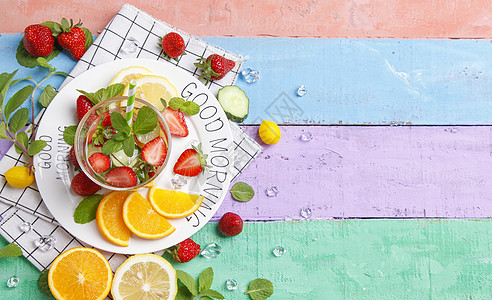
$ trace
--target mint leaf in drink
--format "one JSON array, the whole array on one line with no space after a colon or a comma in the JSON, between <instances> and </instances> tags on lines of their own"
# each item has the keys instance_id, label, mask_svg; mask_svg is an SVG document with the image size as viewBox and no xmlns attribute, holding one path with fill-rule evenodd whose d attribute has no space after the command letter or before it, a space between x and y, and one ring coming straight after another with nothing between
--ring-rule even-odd
<instances>
[{"instance_id":1,"label":"mint leaf in drink","mask_svg":"<svg viewBox=\"0 0 492 300\"><path fill-rule=\"evenodd\" d=\"M21 39L17 48L16 57L18 63L24 67L33 68L39 65L38 60L37 62L37 57L31 55L25 48L23 44L23 40ZM54 47L52 53L44 57L47 61L49 61L56 57L61 51L56 47Z\"/></svg>"},{"instance_id":2,"label":"mint leaf in drink","mask_svg":"<svg viewBox=\"0 0 492 300\"><path fill-rule=\"evenodd\" d=\"M274 290L274 288L273 283L266 279L262 278L258 278L252 281L251 280L248 290L243 294L247 294L250 295L251 299L256 300L263 300L268 298L273 294Z\"/></svg>"},{"instance_id":3,"label":"mint leaf in drink","mask_svg":"<svg viewBox=\"0 0 492 300\"><path fill-rule=\"evenodd\" d=\"M11 132L15 133L21 129L25 126L28 120L29 116L29 110L26 108L20 108L22 109L17 110L12 116L9 123L9 128Z\"/></svg>"},{"instance_id":4,"label":"mint leaf in drink","mask_svg":"<svg viewBox=\"0 0 492 300\"><path fill-rule=\"evenodd\" d=\"M74 215L74 220L76 223L83 224L87 223L95 219L96 217L97 208L99 204L103 197L104 196L99 194L95 194L87 197L82 200L79 204L75 210Z\"/></svg>"},{"instance_id":5,"label":"mint leaf in drink","mask_svg":"<svg viewBox=\"0 0 492 300\"><path fill-rule=\"evenodd\" d=\"M135 146L134 138L133 135L129 135L124 141L123 139L123 148L125 155L129 156L127 157L132 157L134 152Z\"/></svg>"},{"instance_id":6,"label":"mint leaf in drink","mask_svg":"<svg viewBox=\"0 0 492 300\"><path fill-rule=\"evenodd\" d=\"M124 85L120 83L116 83L111 85L106 88L106 94L109 100L109 98L112 98L118 96L122 94L125 88L125 86Z\"/></svg>"},{"instance_id":7,"label":"mint leaf in drink","mask_svg":"<svg viewBox=\"0 0 492 300\"><path fill-rule=\"evenodd\" d=\"M130 132L128 123L127 122L125 119L121 114L122 113L114 112L112 113L111 114L111 124L115 130L120 131Z\"/></svg>"},{"instance_id":8,"label":"mint leaf in drink","mask_svg":"<svg viewBox=\"0 0 492 300\"><path fill-rule=\"evenodd\" d=\"M214 275L213 271L211 267L209 267L203 271L199 276L199 292L202 293L202 291L210 289L213 281Z\"/></svg>"},{"instance_id":9,"label":"mint leaf in drink","mask_svg":"<svg viewBox=\"0 0 492 300\"><path fill-rule=\"evenodd\" d=\"M107 88L102 88L97 91L92 93L81 90L76 90L86 96L90 100L93 105L95 105L100 102L105 100L111 98L118 96L122 93L123 93L125 86L122 84L119 83L108 86Z\"/></svg>"},{"instance_id":10,"label":"mint leaf in drink","mask_svg":"<svg viewBox=\"0 0 492 300\"><path fill-rule=\"evenodd\" d=\"M178 278L193 296L196 296L198 292L196 288L196 283L192 276L186 272L181 270L176 270L177 276Z\"/></svg>"},{"instance_id":11,"label":"mint leaf in drink","mask_svg":"<svg viewBox=\"0 0 492 300\"><path fill-rule=\"evenodd\" d=\"M158 125L158 117L156 113L150 108L146 106L143 106L139 111L136 119L134 123L133 124L133 129L134 133L139 135L144 134L146 134L154 130Z\"/></svg>"},{"instance_id":12,"label":"mint leaf in drink","mask_svg":"<svg viewBox=\"0 0 492 300\"><path fill-rule=\"evenodd\" d=\"M246 202L251 200L254 196L254 191L252 187L246 183L242 182L237 182L232 188L230 191L234 199L241 202Z\"/></svg>"},{"instance_id":13,"label":"mint leaf in drink","mask_svg":"<svg viewBox=\"0 0 492 300\"><path fill-rule=\"evenodd\" d=\"M33 156L41 151L47 144L47 142L43 140L35 140L31 142L28 148L28 155Z\"/></svg>"},{"instance_id":14,"label":"mint leaf in drink","mask_svg":"<svg viewBox=\"0 0 492 300\"><path fill-rule=\"evenodd\" d=\"M5 257L17 257L22 255L22 251L18 245L14 243L11 243L0 249L0 258Z\"/></svg>"},{"instance_id":15,"label":"mint leaf in drink","mask_svg":"<svg viewBox=\"0 0 492 300\"><path fill-rule=\"evenodd\" d=\"M72 126L68 126L64 131L63 134L63 138L66 143L72 146L74 145L74 140L77 127L78 126L73 125Z\"/></svg>"},{"instance_id":16,"label":"mint leaf in drink","mask_svg":"<svg viewBox=\"0 0 492 300\"><path fill-rule=\"evenodd\" d=\"M169 107L174 110L180 110L182 106L185 102L186 101L182 98L178 97L174 97L170 99L169 103Z\"/></svg>"},{"instance_id":17,"label":"mint leaf in drink","mask_svg":"<svg viewBox=\"0 0 492 300\"><path fill-rule=\"evenodd\" d=\"M118 141L114 139L109 139L111 140L107 140L103 145L101 150L103 154L108 155L108 156L113 153L117 152L123 149L123 143L122 141Z\"/></svg>"},{"instance_id":18,"label":"mint leaf in drink","mask_svg":"<svg viewBox=\"0 0 492 300\"><path fill-rule=\"evenodd\" d=\"M49 288L48 280L49 268L41 273L38 279L38 287L42 293L49 297L54 297L51 292Z\"/></svg>"},{"instance_id":19,"label":"mint leaf in drink","mask_svg":"<svg viewBox=\"0 0 492 300\"><path fill-rule=\"evenodd\" d=\"M38 100L41 105L46 108L50 103L55 96L56 96L57 92L51 85L47 85L44 89L43 92Z\"/></svg>"}]
</instances>

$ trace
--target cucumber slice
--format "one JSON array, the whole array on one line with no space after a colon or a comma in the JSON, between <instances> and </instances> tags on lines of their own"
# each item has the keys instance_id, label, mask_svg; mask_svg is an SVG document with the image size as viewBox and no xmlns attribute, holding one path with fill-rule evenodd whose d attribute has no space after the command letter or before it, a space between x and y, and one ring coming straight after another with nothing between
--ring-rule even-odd
<instances>
[{"instance_id":1,"label":"cucumber slice","mask_svg":"<svg viewBox=\"0 0 492 300\"><path fill-rule=\"evenodd\" d=\"M243 122L246 118L249 112L249 100L244 91L237 86L233 85L228 85L219 90L218 95L218 100L226 114L229 119L234 122Z\"/></svg>"}]
</instances>

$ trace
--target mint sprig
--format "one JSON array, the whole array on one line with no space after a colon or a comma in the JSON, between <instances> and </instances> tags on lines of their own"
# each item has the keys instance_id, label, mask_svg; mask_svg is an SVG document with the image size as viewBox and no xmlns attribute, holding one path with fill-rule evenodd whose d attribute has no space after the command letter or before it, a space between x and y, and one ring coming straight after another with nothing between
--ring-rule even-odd
<instances>
[{"instance_id":1,"label":"mint sprig","mask_svg":"<svg viewBox=\"0 0 492 300\"><path fill-rule=\"evenodd\" d=\"M199 105L194 102L190 101L186 101L182 98L178 97L174 97L170 99L169 103L169 107L174 110L179 110L184 113L188 114L190 116L197 114L199 111Z\"/></svg>"},{"instance_id":2,"label":"mint sprig","mask_svg":"<svg viewBox=\"0 0 492 300\"><path fill-rule=\"evenodd\" d=\"M20 247L16 244L15 243L11 243L7 245L0 249L0 258L7 257L17 257L22 255L22 251Z\"/></svg>"},{"instance_id":3,"label":"mint sprig","mask_svg":"<svg viewBox=\"0 0 492 300\"><path fill-rule=\"evenodd\" d=\"M102 88L95 92L88 92L81 90L76 90L86 96L91 102L94 105L104 100L118 96L122 94L125 88L126 87L122 84L118 83L111 85L106 88Z\"/></svg>"},{"instance_id":4,"label":"mint sprig","mask_svg":"<svg viewBox=\"0 0 492 300\"><path fill-rule=\"evenodd\" d=\"M178 291L176 299L188 299L192 300L196 299L207 298L224 299L224 296L216 290L211 289L212 284L214 275L213 271L211 267L209 267L202 272L199 276L198 283L198 290L197 288L197 284L191 275L181 270L176 270L177 275L179 280L183 285Z\"/></svg>"}]
</instances>

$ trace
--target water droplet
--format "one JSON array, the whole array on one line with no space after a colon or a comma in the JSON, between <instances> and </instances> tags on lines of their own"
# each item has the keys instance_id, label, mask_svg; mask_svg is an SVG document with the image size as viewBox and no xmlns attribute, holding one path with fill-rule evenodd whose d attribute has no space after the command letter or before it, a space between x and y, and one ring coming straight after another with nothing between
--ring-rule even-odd
<instances>
[{"instance_id":1,"label":"water droplet","mask_svg":"<svg viewBox=\"0 0 492 300\"><path fill-rule=\"evenodd\" d=\"M312 136L311 132L304 132L301 136L301 140L305 142L309 141L313 139L313 134Z\"/></svg>"},{"instance_id":2,"label":"water droplet","mask_svg":"<svg viewBox=\"0 0 492 300\"><path fill-rule=\"evenodd\" d=\"M312 215L312 210L310 208L306 207L307 208L302 208L300 212L301 217L305 219L307 219L311 217Z\"/></svg>"},{"instance_id":3,"label":"water droplet","mask_svg":"<svg viewBox=\"0 0 492 300\"><path fill-rule=\"evenodd\" d=\"M9 288L13 288L17 287L19 282L19 278L17 276L13 276L7 280L7 287Z\"/></svg>"},{"instance_id":4,"label":"water droplet","mask_svg":"<svg viewBox=\"0 0 492 300\"><path fill-rule=\"evenodd\" d=\"M228 279L226 282L226 286L228 290L233 291L231 290L236 290L238 287L238 282L236 280L232 279Z\"/></svg>"},{"instance_id":5,"label":"water droplet","mask_svg":"<svg viewBox=\"0 0 492 300\"><path fill-rule=\"evenodd\" d=\"M305 94L306 96L307 90L304 85L302 85L298 88L297 93L297 94L299 97L303 97Z\"/></svg>"},{"instance_id":6,"label":"water droplet","mask_svg":"<svg viewBox=\"0 0 492 300\"><path fill-rule=\"evenodd\" d=\"M278 190L276 186L272 186L268 188L267 187L266 193L268 197L276 197L278 193Z\"/></svg>"},{"instance_id":7,"label":"water droplet","mask_svg":"<svg viewBox=\"0 0 492 300\"><path fill-rule=\"evenodd\" d=\"M26 233L30 231L32 227L31 223L29 222L23 222L23 223L19 225L19 228L22 232Z\"/></svg>"},{"instance_id":8,"label":"water droplet","mask_svg":"<svg viewBox=\"0 0 492 300\"><path fill-rule=\"evenodd\" d=\"M280 246L277 246L273 251L273 253L276 257L280 257L286 253L286 249Z\"/></svg>"},{"instance_id":9,"label":"water droplet","mask_svg":"<svg viewBox=\"0 0 492 300\"><path fill-rule=\"evenodd\" d=\"M171 181L172 185L173 185L174 189L180 189L185 185L187 184L187 177L181 176L183 175L176 174L172 177Z\"/></svg>"},{"instance_id":10,"label":"water droplet","mask_svg":"<svg viewBox=\"0 0 492 300\"><path fill-rule=\"evenodd\" d=\"M128 54L130 54L134 53L138 50L139 44L138 40L133 37L129 37L127 38L126 38L121 48L121 52Z\"/></svg>"},{"instance_id":11,"label":"water droplet","mask_svg":"<svg viewBox=\"0 0 492 300\"><path fill-rule=\"evenodd\" d=\"M215 258L220 254L222 249L221 248L218 244L214 243L210 243L202 250L201 255L208 259L211 259Z\"/></svg>"},{"instance_id":12,"label":"water droplet","mask_svg":"<svg viewBox=\"0 0 492 300\"><path fill-rule=\"evenodd\" d=\"M242 70L241 73L247 83L253 83L260 79L260 73L258 70L254 70L250 68L246 68Z\"/></svg>"},{"instance_id":13,"label":"water droplet","mask_svg":"<svg viewBox=\"0 0 492 300\"><path fill-rule=\"evenodd\" d=\"M56 241L55 237L47 235L43 236L41 236L41 237L34 241L34 245L39 249L44 252L48 251L54 248Z\"/></svg>"}]
</instances>

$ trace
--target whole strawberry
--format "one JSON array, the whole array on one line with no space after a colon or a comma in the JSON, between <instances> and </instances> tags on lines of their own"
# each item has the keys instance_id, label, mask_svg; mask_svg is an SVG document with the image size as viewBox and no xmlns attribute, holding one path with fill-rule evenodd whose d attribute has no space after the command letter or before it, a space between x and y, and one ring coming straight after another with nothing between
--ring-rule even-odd
<instances>
[{"instance_id":1,"label":"whole strawberry","mask_svg":"<svg viewBox=\"0 0 492 300\"><path fill-rule=\"evenodd\" d=\"M203 57L198 59L198 62L194 64L197 68L203 69L202 73L198 78L206 78L206 85L211 80L219 80L223 78L228 72L234 68L235 62L217 54L212 54L205 60Z\"/></svg>"},{"instance_id":2,"label":"whole strawberry","mask_svg":"<svg viewBox=\"0 0 492 300\"><path fill-rule=\"evenodd\" d=\"M50 29L46 26L40 24L30 25L31 26L26 27L24 31L23 44L26 50L32 55L36 57L43 57L48 55L52 53L54 45L55 39Z\"/></svg>"},{"instance_id":3,"label":"whole strawberry","mask_svg":"<svg viewBox=\"0 0 492 300\"><path fill-rule=\"evenodd\" d=\"M201 249L200 245L199 245L192 240L192 239L189 238L174 246L169 250L168 251L172 254L176 261L182 263L191 261L194 258L200 253Z\"/></svg>"},{"instance_id":4,"label":"whole strawberry","mask_svg":"<svg viewBox=\"0 0 492 300\"><path fill-rule=\"evenodd\" d=\"M242 218L238 215L234 213L230 212L228 212L223 215L218 224L220 231L225 235L230 237L235 236L242 232L243 226L243 222Z\"/></svg>"},{"instance_id":5,"label":"whole strawberry","mask_svg":"<svg viewBox=\"0 0 492 300\"><path fill-rule=\"evenodd\" d=\"M77 98L76 103L76 113L78 121L80 122L84 116L93 106L93 105L89 98L84 95L81 95Z\"/></svg>"},{"instance_id":6,"label":"whole strawberry","mask_svg":"<svg viewBox=\"0 0 492 300\"><path fill-rule=\"evenodd\" d=\"M79 27L83 24L80 22L74 25L72 18L69 25L68 21L63 17L61 24L56 24L59 25L55 27L55 35L57 36L57 40L61 47L66 50L71 54L74 59L79 60L85 52L85 42L86 40L84 31Z\"/></svg>"},{"instance_id":7,"label":"whole strawberry","mask_svg":"<svg viewBox=\"0 0 492 300\"><path fill-rule=\"evenodd\" d=\"M182 37L178 33L174 32L170 32L163 37L160 45L162 48L167 58L172 58L176 60L180 56L184 53L186 46Z\"/></svg>"}]
</instances>

